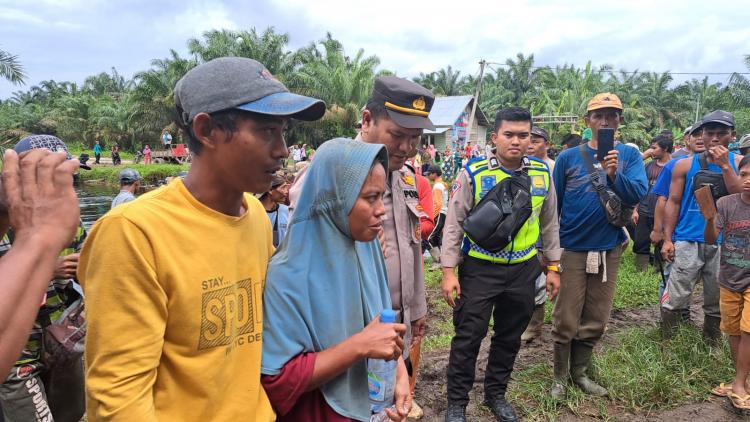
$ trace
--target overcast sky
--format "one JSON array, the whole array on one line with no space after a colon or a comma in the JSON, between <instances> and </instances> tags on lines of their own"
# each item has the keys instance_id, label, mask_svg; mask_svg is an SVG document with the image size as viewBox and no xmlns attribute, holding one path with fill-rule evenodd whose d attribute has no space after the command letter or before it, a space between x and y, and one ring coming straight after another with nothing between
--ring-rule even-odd
<instances>
[{"instance_id":1,"label":"overcast sky","mask_svg":"<svg viewBox=\"0 0 750 422\"><path fill-rule=\"evenodd\" d=\"M744 55L750 54L750 6L747 1L678 1L640 0L590 1L476 0L472 1L340 0L108 0L0 0L0 48L18 56L28 75L26 86L15 86L0 80L0 99L47 79L82 82L87 76L114 68L127 77L138 71L147 69L152 59L166 57L172 48L185 55L187 39L212 29L245 29L271 26L290 35L290 48L297 48L324 37L327 30L344 43L346 51L353 54L358 48L379 56L383 67L409 77L450 65L470 74L477 73L479 58L500 62L519 53L534 54L537 65L585 64L590 59L595 66L607 63L626 70L689 72L750 72L743 64ZM713 76L711 81L726 82L728 76ZM694 76L674 76L681 79Z\"/></svg>"}]
</instances>

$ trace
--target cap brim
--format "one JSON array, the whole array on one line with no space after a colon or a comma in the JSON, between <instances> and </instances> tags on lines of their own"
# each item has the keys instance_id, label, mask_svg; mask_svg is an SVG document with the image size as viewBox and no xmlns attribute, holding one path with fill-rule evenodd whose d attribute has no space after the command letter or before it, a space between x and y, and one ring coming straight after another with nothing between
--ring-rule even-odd
<instances>
[{"instance_id":1,"label":"cap brim","mask_svg":"<svg viewBox=\"0 0 750 422\"><path fill-rule=\"evenodd\" d=\"M318 120L325 114L326 108L325 103L321 100L287 92L281 92L279 93L271 94L258 100L248 103L240 105L235 108L260 114L283 117L291 117L299 120L310 121Z\"/></svg>"},{"instance_id":2,"label":"cap brim","mask_svg":"<svg viewBox=\"0 0 750 422\"><path fill-rule=\"evenodd\" d=\"M79 168L87 170L91 170L92 168L90 166L83 164L79 164Z\"/></svg>"},{"instance_id":3,"label":"cap brim","mask_svg":"<svg viewBox=\"0 0 750 422\"><path fill-rule=\"evenodd\" d=\"M722 120L705 120L707 121L702 121L699 127L700 128L708 124L715 123L723 125L729 127L733 128L736 126L730 122L729 122Z\"/></svg>"},{"instance_id":4,"label":"cap brim","mask_svg":"<svg viewBox=\"0 0 750 422\"><path fill-rule=\"evenodd\" d=\"M587 107L587 112L606 108L610 108L618 110L623 111L623 108L621 106L619 107L609 104L604 104L602 105L595 105L588 108Z\"/></svg>"},{"instance_id":5,"label":"cap brim","mask_svg":"<svg viewBox=\"0 0 750 422\"><path fill-rule=\"evenodd\" d=\"M420 129L435 130L435 126L428 117L415 116L397 112L386 108L387 115L398 125L404 128L411 129Z\"/></svg>"}]
</instances>

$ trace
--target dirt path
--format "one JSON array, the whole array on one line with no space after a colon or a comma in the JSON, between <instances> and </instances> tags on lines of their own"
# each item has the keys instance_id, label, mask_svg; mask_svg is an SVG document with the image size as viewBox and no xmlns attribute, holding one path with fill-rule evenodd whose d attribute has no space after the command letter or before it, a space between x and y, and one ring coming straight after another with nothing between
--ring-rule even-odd
<instances>
[{"instance_id":1,"label":"dirt path","mask_svg":"<svg viewBox=\"0 0 750 422\"><path fill-rule=\"evenodd\" d=\"M445 348L423 353L415 395L415 399L423 408L425 416L422 420L427 422L442 421L446 405L446 373L449 349ZM750 420L747 415L737 415L727 400L722 398L712 398L703 403L686 405L674 409L652 413L648 415L623 415L615 409L609 414L617 415L614 420L621 421L682 421L697 422ZM606 344L612 341L612 334L626 328L652 326L656 325L658 318L658 307L646 309L614 311L602 343ZM470 395L470 403L467 408L467 418L471 421L490 421L495 420L488 409L480 405L483 400L483 382L488 355L490 332L483 342L478 359L476 377L473 389ZM544 324L542 336L531 343L523 344L515 363L515 371L522 370L538 363L547 362L551 367L552 349L551 324ZM702 324L702 300L696 300L691 310L691 319L697 325ZM451 320L450 311L443 310L442 314L435 314L436 306L430 306L429 321L440 321ZM593 417L578 416L567 411L558 418L558 421L599 420ZM436 296L437 292L428 292L429 301L443 300Z\"/></svg>"}]
</instances>

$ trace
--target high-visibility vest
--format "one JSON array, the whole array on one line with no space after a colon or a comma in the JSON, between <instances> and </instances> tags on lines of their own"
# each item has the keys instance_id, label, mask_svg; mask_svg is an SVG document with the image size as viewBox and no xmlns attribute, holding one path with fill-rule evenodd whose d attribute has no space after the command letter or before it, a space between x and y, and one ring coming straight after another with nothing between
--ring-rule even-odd
<instances>
[{"instance_id":1,"label":"high-visibility vest","mask_svg":"<svg viewBox=\"0 0 750 422\"><path fill-rule=\"evenodd\" d=\"M502 250L495 253L485 250L471 240L468 236L464 235L462 250L466 254L475 258L489 261L494 263L509 264L524 262L534 257L537 253L536 245L540 235L539 217L543 203L549 190L550 182L550 173L546 163L534 157L528 157L531 165L527 172L531 180L530 188L532 211L531 215L518 232L512 241ZM507 178L512 177L510 173L500 167L490 169L487 159L471 160L465 167L472 183L475 205L498 183Z\"/></svg>"}]
</instances>

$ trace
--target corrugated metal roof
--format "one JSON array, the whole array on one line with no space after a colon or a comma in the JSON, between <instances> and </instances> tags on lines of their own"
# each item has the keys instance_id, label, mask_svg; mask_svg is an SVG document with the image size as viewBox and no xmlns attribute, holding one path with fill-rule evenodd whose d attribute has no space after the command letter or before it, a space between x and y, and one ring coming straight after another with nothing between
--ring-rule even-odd
<instances>
[{"instance_id":1,"label":"corrugated metal roof","mask_svg":"<svg viewBox=\"0 0 750 422\"><path fill-rule=\"evenodd\" d=\"M460 115L471 103L473 96L469 95L461 96L436 97L432 108L430 112L429 117L435 126L453 126ZM489 126L489 123L486 117L478 106L476 113L479 125Z\"/></svg>"},{"instance_id":2,"label":"corrugated metal roof","mask_svg":"<svg viewBox=\"0 0 750 422\"><path fill-rule=\"evenodd\" d=\"M440 134L445 132L450 129L452 128L450 127L435 127L437 128L433 131L426 129L423 132L423 134L427 135L436 134Z\"/></svg>"}]
</instances>

